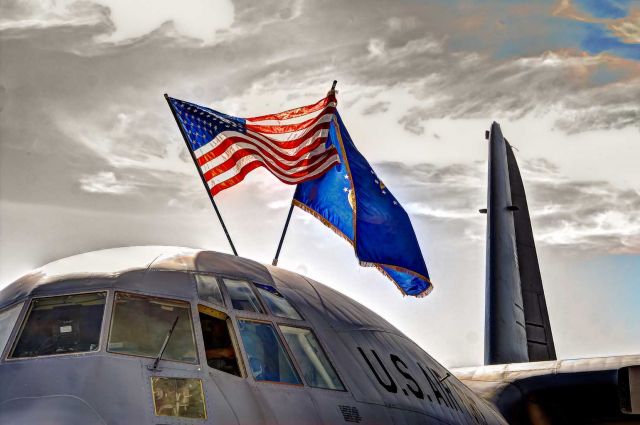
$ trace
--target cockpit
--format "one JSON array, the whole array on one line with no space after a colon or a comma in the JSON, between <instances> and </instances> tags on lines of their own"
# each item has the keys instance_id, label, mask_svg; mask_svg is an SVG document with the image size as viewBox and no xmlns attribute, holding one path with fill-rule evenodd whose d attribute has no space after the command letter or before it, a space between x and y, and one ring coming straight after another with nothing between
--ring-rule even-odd
<instances>
[{"instance_id":1,"label":"cockpit","mask_svg":"<svg viewBox=\"0 0 640 425\"><path fill-rule=\"evenodd\" d=\"M119 289L111 289L51 296L38 296L0 311L0 350L6 363L53 356L85 356L95 354L149 359L147 368L156 359L162 364L205 365L214 374L220 373L240 379L251 379L259 383L275 383L340 391L346 389L316 334L300 312L275 286L265 283L204 273L190 273L195 291L192 299L181 299ZM167 378L152 377L152 386L156 415L204 418L204 399L201 379L174 379L169 386ZM169 390L176 392L187 391L194 404L180 409L162 404Z\"/></svg>"}]
</instances>

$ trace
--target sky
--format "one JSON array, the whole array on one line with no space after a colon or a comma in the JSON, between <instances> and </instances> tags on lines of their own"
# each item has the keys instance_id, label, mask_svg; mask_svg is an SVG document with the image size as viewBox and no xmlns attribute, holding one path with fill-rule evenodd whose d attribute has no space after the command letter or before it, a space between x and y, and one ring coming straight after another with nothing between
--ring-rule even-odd
<instances>
[{"instance_id":1,"label":"sky","mask_svg":"<svg viewBox=\"0 0 640 425\"><path fill-rule=\"evenodd\" d=\"M131 245L181 246L229 252L228 245L162 94L167 94L237 116L257 116L311 103L323 97L334 79L338 80L338 109L355 143L411 217L435 290L423 299L405 297L375 269L358 267L351 247L307 213L295 210L278 265L306 275L353 297L391 322L447 367L478 365L483 360L485 219L477 210L486 206L487 145L483 135L494 119L514 147L526 187L558 358L572 358L636 353L640 351L640 0L416 0L412 1L210 0L82 0L4 0L0 5L0 287L44 263L88 251ZM240 255L270 264L295 187L281 184L264 170L256 170L238 186L218 194L217 201Z\"/></svg>"}]
</instances>

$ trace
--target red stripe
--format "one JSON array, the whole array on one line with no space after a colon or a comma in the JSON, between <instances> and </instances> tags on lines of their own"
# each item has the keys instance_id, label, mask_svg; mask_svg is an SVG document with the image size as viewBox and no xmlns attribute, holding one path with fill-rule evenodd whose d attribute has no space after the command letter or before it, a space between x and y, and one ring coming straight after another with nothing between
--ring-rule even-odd
<instances>
[{"instance_id":1,"label":"red stripe","mask_svg":"<svg viewBox=\"0 0 640 425\"><path fill-rule=\"evenodd\" d=\"M244 135L248 140L246 142L253 140L268 146L277 152L278 155L285 159L295 160L297 158L279 151L282 149L291 149L299 147L303 143L314 136L320 130L324 130L329 128L332 123L328 122L319 124L299 138L281 142L282 141L276 141L264 135L256 135L252 133L248 133ZM235 141L239 141L246 140L238 136L228 136L217 144L213 149L199 156L198 158L206 158L202 161L198 161L200 165L210 160L227 150L228 144L225 140L232 139ZM327 139L328 135L320 137L316 140L320 139ZM212 141L208 143L214 143Z\"/></svg>"},{"instance_id":2,"label":"red stripe","mask_svg":"<svg viewBox=\"0 0 640 425\"><path fill-rule=\"evenodd\" d=\"M324 116L328 114L333 114L337 108L333 107L327 107L322 113L315 117L295 124L283 125L268 125L250 124L246 124L246 128L249 130L265 134L278 134L294 132L304 129L314 124Z\"/></svg>"},{"instance_id":3,"label":"red stripe","mask_svg":"<svg viewBox=\"0 0 640 425\"><path fill-rule=\"evenodd\" d=\"M256 117L246 118L246 122L252 122L268 120L282 120L289 119L301 116L323 109L328 103L335 102L336 100L334 95L332 95L327 97L320 100L314 104L296 108L285 111L279 113L260 116Z\"/></svg>"},{"instance_id":4,"label":"red stripe","mask_svg":"<svg viewBox=\"0 0 640 425\"><path fill-rule=\"evenodd\" d=\"M263 140L263 143L268 143L272 144L276 147L284 149L288 149L295 148L302 144L308 139L312 138L318 131L318 130L329 129L331 125L331 121L327 122L318 123L313 127L306 130L300 137L293 139L282 141L274 139L266 135L252 131L247 133L248 136L254 136L256 134L260 136L259 140Z\"/></svg>"},{"instance_id":5,"label":"red stripe","mask_svg":"<svg viewBox=\"0 0 640 425\"><path fill-rule=\"evenodd\" d=\"M248 138L237 136L226 137L213 149L197 158L198 165L202 166L210 161L223 154L231 144L242 142L250 144L256 147L264 155L277 160L297 161L305 154L313 150L322 144L326 143L327 136L319 137L311 143L303 147L294 155L289 155L280 151L274 147L270 147L274 150L272 151L267 150L258 144L255 138L249 137Z\"/></svg>"},{"instance_id":6,"label":"red stripe","mask_svg":"<svg viewBox=\"0 0 640 425\"><path fill-rule=\"evenodd\" d=\"M264 165L258 161L254 161L244 166L238 174L216 185L210 189L211 194L214 196L221 191L237 184L244 180L244 179L248 173L257 168ZM330 170L332 166L339 163L339 159L336 154L336 159L329 164L324 172L318 175L309 176L294 182L283 181L281 178L274 174L280 181L286 184L299 184L320 177Z\"/></svg>"},{"instance_id":7,"label":"red stripe","mask_svg":"<svg viewBox=\"0 0 640 425\"><path fill-rule=\"evenodd\" d=\"M233 186L241 182L245 178L248 173L257 168L262 166L262 163L255 161L248 164L242 169L240 173L231 178L224 181L214 186L210 190L211 194L215 196L218 193L223 190Z\"/></svg>"},{"instance_id":8,"label":"red stripe","mask_svg":"<svg viewBox=\"0 0 640 425\"><path fill-rule=\"evenodd\" d=\"M261 155L252 150L246 149L242 149L234 152L228 160L204 173L205 180L208 181L214 177L223 173L235 167L238 161L242 158L249 156L254 156L262 159L267 163L263 166L271 171L280 173L293 178L307 174L314 170L317 163L323 163L322 158L326 158L337 153L336 149L332 146L326 151L315 155L308 158L302 159L294 165L285 165L276 160L276 165L271 163ZM307 166L305 169L292 173L287 173L287 170Z\"/></svg>"}]
</instances>

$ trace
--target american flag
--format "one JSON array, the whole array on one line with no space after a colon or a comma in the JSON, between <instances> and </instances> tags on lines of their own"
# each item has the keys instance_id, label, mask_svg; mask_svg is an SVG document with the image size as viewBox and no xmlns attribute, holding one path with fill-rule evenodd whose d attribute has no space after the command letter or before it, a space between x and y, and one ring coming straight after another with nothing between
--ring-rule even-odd
<instances>
[{"instance_id":1,"label":"american flag","mask_svg":"<svg viewBox=\"0 0 640 425\"><path fill-rule=\"evenodd\" d=\"M326 146L329 129L336 110L336 98L331 91L327 97L313 104L273 114L250 118L241 118L227 115L205 107L173 98L168 99L192 151L195 160L212 195L237 184L243 180L248 173L259 167L265 167L282 182L288 184L296 184L319 177L340 161L337 150L332 144Z\"/></svg>"}]
</instances>

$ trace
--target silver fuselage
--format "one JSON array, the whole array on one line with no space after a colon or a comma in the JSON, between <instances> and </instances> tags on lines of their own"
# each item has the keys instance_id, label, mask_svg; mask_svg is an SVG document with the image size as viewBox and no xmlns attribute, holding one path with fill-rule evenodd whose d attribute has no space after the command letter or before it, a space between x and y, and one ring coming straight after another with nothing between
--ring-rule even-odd
<instances>
[{"instance_id":1,"label":"silver fuselage","mask_svg":"<svg viewBox=\"0 0 640 425\"><path fill-rule=\"evenodd\" d=\"M348 297L303 276L273 267L266 267L250 260L213 252L184 250L178 253L142 262L136 266L110 272L34 271L0 291L0 314L15 305L19 311L16 322L0 326L12 326L0 360L0 424L167 424L190 423L223 424L326 424L352 423L375 424L500 424L505 422L492 406L476 395L412 341L382 318ZM161 360L157 370L149 370L154 358L120 354L107 351L115 295L119 292L148 295L187 302L190 306L198 361L194 364ZM274 325L289 325L312 329L343 384L346 391L313 388L304 381L300 386L254 380L237 325L239 319L253 320ZM11 350L32 300L37 298L97 291L107 292L99 345L91 352L10 359ZM193 273L203 273L272 285L301 313L302 321L232 309L228 293L223 293L226 307L211 306L199 297ZM198 306L214 307L227 315L240 351L242 376L236 376L208 367L199 324ZM152 383L153 377L189 378L201 381L207 418L195 419L156 415ZM92 253L93 259L101 257L99 253Z\"/></svg>"}]
</instances>

